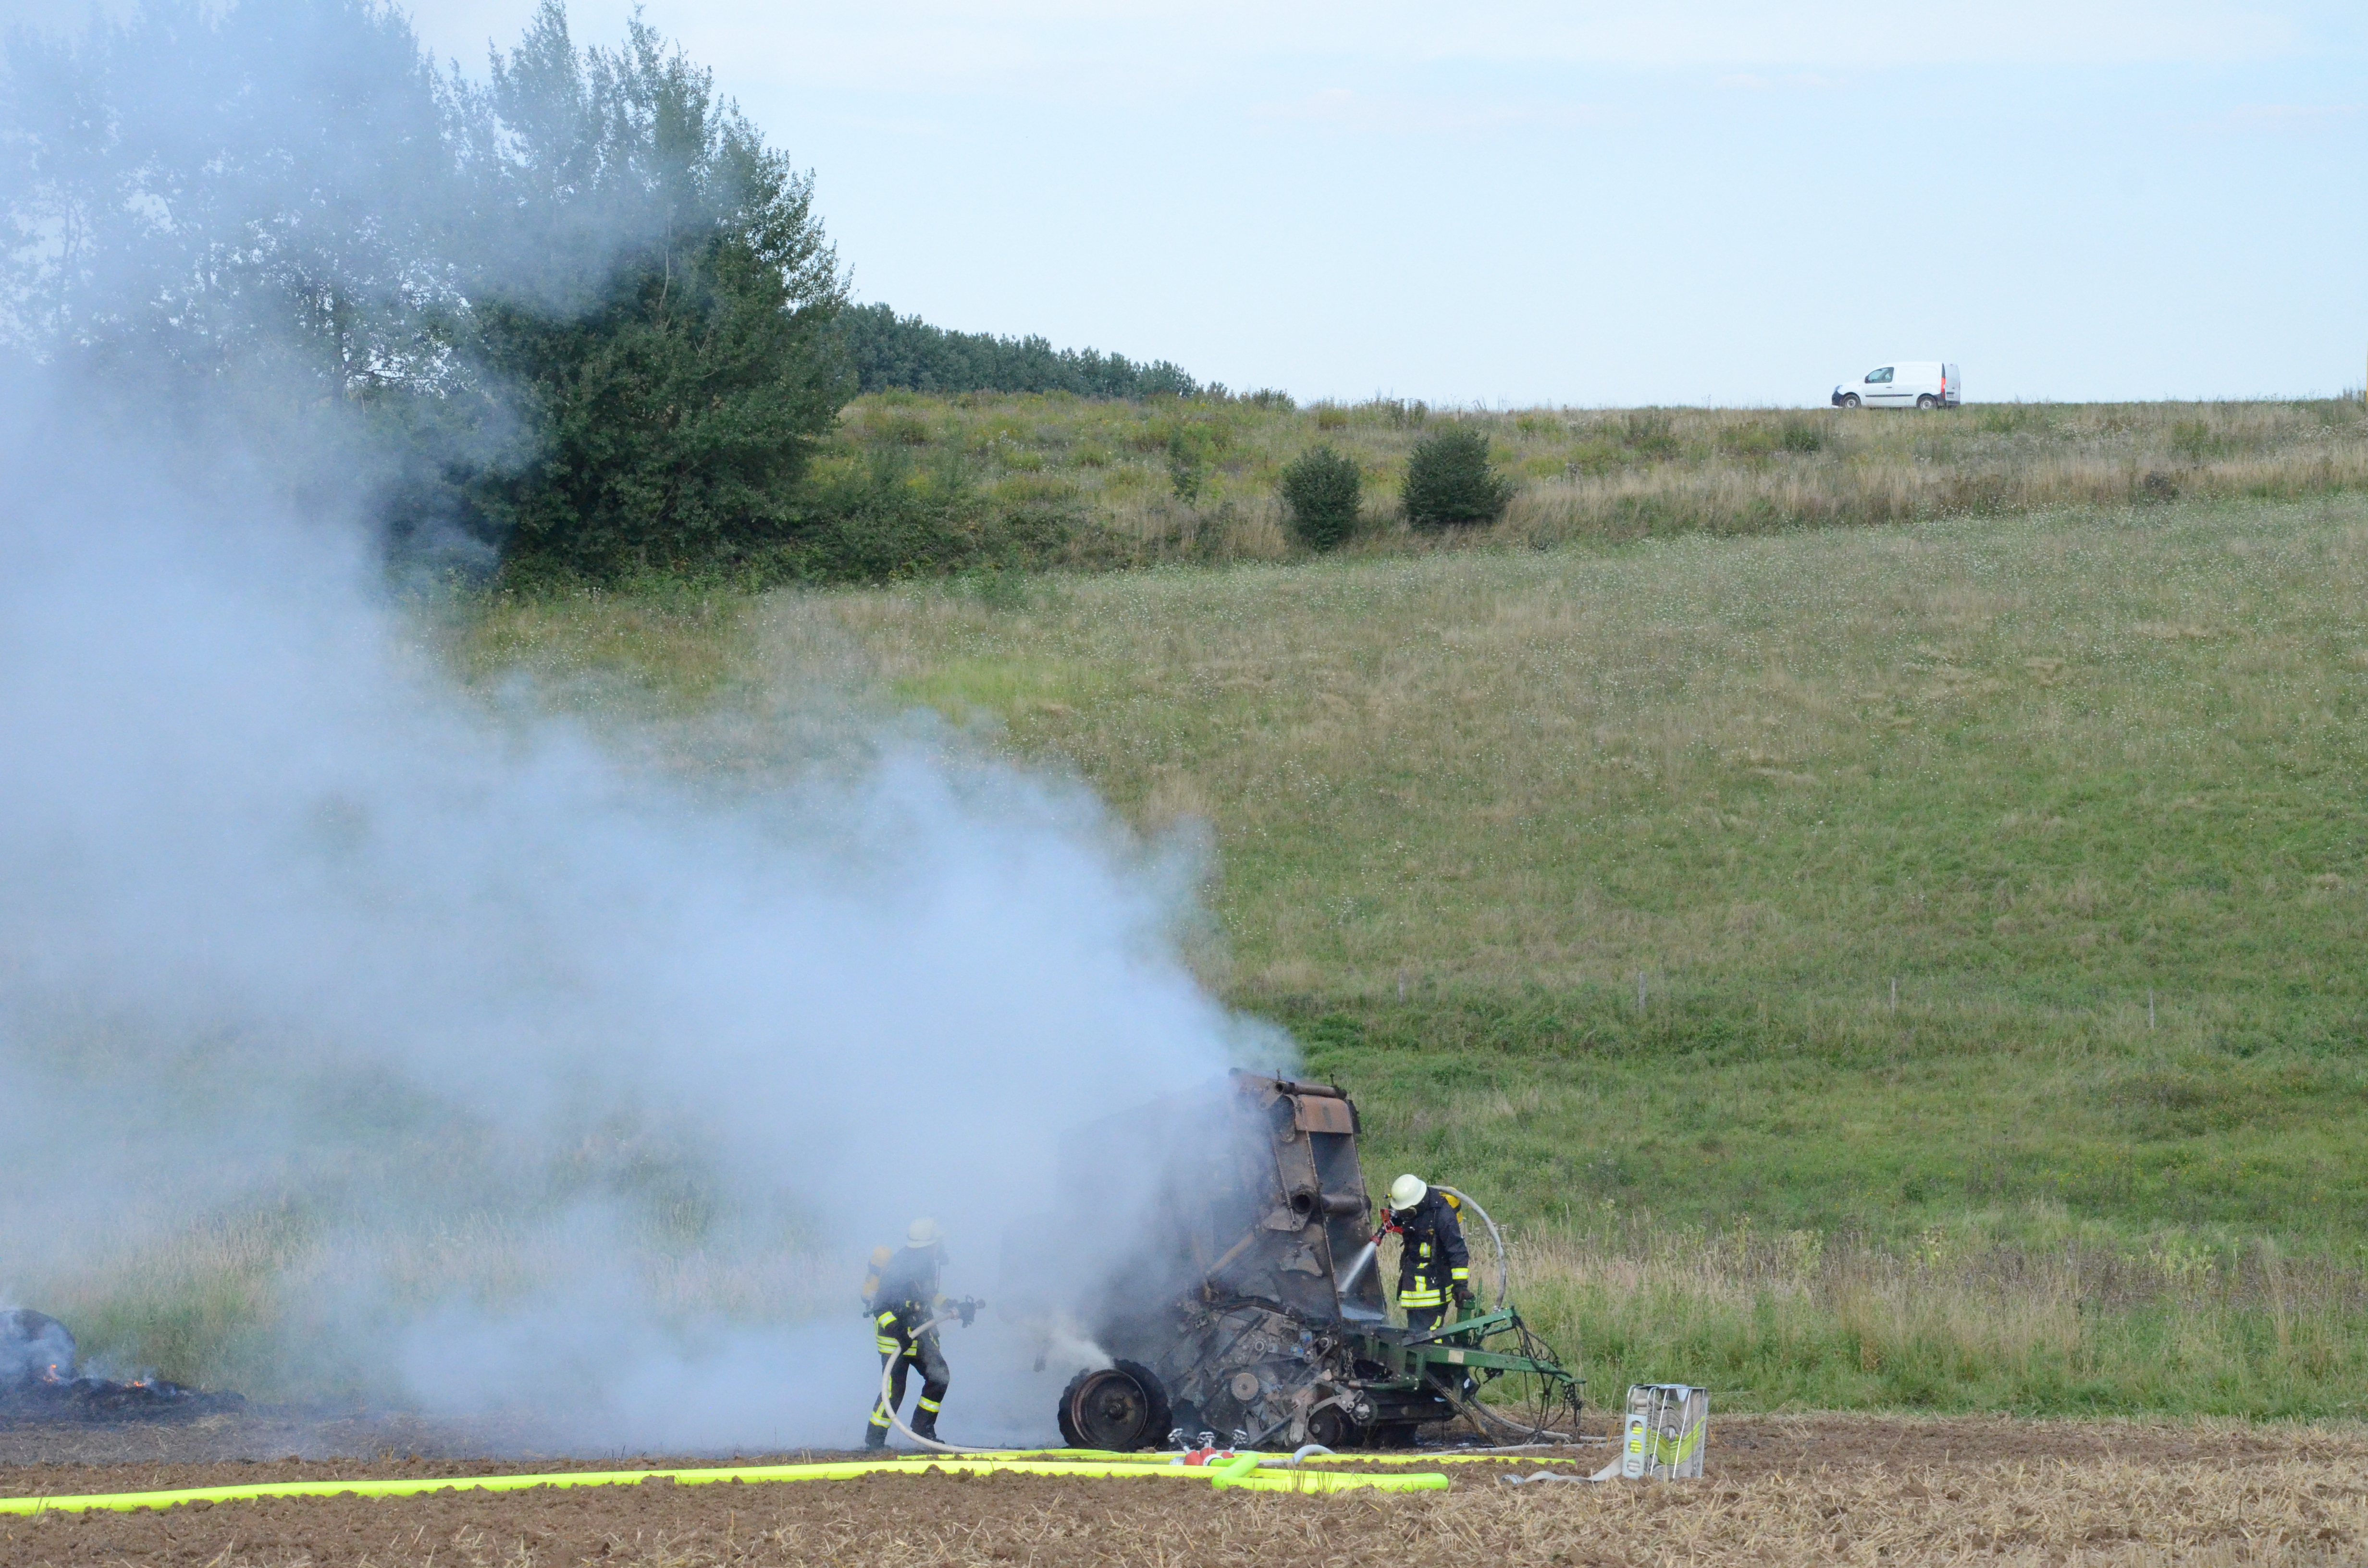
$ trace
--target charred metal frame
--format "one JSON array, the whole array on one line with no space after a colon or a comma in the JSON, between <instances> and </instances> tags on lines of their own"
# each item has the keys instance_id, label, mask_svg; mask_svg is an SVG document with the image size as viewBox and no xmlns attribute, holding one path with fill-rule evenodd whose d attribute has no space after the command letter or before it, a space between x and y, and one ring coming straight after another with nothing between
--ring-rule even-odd
<instances>
[{"instance_id":1,"label":"charred metal frame","mask_svg":"<svg viewBox=\"0 0 2368 1568\"><path fill-rule=\"evenodd\" d=\"M1139 1254L1074 1315L1130 1380L1149 1384L1135 1409L1173 1421L1172 1430L1115 1432L1097 1426L1084 1402L1088 1386L1107 1396L1111 1368L1081 1372L1063 1398L1064 1432L1092 1446L1140 1446L1206 1430L1241 1445L1313 1440L1335 1447L1409 1442L1418 1427L1463 1416L1519 1431L1519 1424L1478 1405L1481 1386L1512 1373L1538 1378L1540 1428L1550 1408L1577 1417L1582 1382L1551 1356L1508 1304L1416 1335L1391 1324L1378 1268L1360 1266L1375 1228L1356 1146L1361 1124L1353 1102L1338 1086L1236 1072L1219 1093L1168 1101L1122 1119L1139 1149L1146 1118L1179 1136L1161 1149L1166 1164L1152 1176L1156 1217ZM1105 1169L1124 1131L1107 1123L1083 1137Z\"/></svg>"}]
</instances>

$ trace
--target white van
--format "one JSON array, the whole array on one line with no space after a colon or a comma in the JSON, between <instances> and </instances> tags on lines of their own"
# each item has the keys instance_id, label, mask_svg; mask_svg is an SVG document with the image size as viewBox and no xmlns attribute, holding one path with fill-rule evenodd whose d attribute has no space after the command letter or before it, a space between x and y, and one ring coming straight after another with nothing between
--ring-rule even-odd
<instances>
[{"instance_id":1,"label":"white van","mask_svg":"<svg viewBox=\"0 0 2368 1568\"><path fill-rule=\"evenodd\" d=\"M1835 407L1852 408L1860 406L1930 408L1960 404L1962 389L1958 365L1940 362L1902 362L1877 368L1866 374L1861 382L1838 384L1830 399Z\"/></svg>"}]
</instances>

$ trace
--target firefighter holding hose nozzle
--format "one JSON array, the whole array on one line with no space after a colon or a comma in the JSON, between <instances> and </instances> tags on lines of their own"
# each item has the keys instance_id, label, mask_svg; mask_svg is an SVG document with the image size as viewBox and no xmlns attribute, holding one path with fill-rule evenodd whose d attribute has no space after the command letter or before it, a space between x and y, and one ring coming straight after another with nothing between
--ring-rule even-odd
<instances>
[{"instance_id":1,"label":"firefighter holding hose nozzle","mask_svg":"<svg viewBox=\"0 0 2368 1568\"><path fill-rule=\"evenodd\" d=\"M908 1227L905 1246L879 1263L871 1298L877 1346L885 1366L893 1360L888 1400L875 1400L864 1446L870 1449L884 1448L892 1424L891 1412L903 1404L909 1369L918 1367L924 1381L910 1429L916 1437L935 1442L937 1418L950 1382L950 1371L931 1320L956 1312L965 1325L973 1321L980 1303L970 1300L951 1303L939 1292L939 1280L944 1259L944 1233L932 1219L922 1218Z\"/></svg>"},{"instance_id":2,"label":"firefighter holding hose nozzle","mask_svg":"<svg viewBox=\"0 0 2368 1568\"><path fill-rule=\"evenodd\" d=\"M1474 1300L1469 1278L1469 1257L1454 1199L1431 1188L1419 1177L1408 1173L1394 1180L1389 1190L1389 1208L1379 1237L1394 1232L1401 1235L1398 1297L1411 1332L1431 1331L1445 1318L1450 1295L1458 1308L1468 1309Z\"/></svg>"}]
</instances>

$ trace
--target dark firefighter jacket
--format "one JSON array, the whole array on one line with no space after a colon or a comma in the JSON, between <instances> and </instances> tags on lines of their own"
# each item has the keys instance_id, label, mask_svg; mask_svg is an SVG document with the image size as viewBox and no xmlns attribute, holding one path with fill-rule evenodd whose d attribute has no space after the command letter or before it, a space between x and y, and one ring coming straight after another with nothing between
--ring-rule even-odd
<instances>
[{"instance_id":1,"label":"dark firefighter jacket","mask_svg":"<svg viewBox=\"0 0 2368 1568\"><path fill-rule=\"evenodd\" d=\"M916 1248L907 1246L895 1251L881 1268L872 1304L875 1312L911 1308L932 1309L939 1299L940 1249L937 1247ZM911 1320L915 1326L926 1320L926 1311Z\"/></svg>"},{"instance_id":2,"label":"dark firefighter jacket","mask_svg":"<svg viewBox=\"0 0 2368 1568\"><path fill-rule=\"evenodd\" d=\"M1454 1206L1438 1189L1431 1189L1415 1209L1394 1215L1403 1233L1400 1264L1399 1305L1411 1310L1442 1307L1447 1290L1469 1283L1468 1252Z\"/></svg>"}]
</instances>

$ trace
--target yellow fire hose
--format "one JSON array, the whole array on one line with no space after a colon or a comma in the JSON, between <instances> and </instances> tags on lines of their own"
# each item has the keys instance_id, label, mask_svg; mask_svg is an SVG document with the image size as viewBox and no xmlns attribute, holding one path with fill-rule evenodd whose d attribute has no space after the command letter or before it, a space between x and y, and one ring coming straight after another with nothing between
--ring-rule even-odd
<instances>
[{"instance_id":1,"label":"yellow fire hose","mask_svg":"<svg viewBox=\"0 0 2368 1568\"><path fill-rule=\"evenodd\" d=\"M1344 1464L1374 1465L1427 1465L1494 1462L1498 1463L1584 1463L1578 1457L1516 1450L1465 1450L1321 1452L1296 1457L1279 1454L1264 1456L1269 1463L1299 1465ZM1053 1449L1029 1450L960 1450L969 1456L1002 1459L1033 1458L1110 1460L1123 1463L1178 1465L1178 1457L1173 1449L1159 1453L1105 1450ZM1601 1447L1603 1439L1590 1439L1592 1445Z\"/></svg>"},{"instance_id":2,"label":"yellow fire hose","mask_svg":"<svg viewBox=\"0 0 2368 1568\"><path fill-rule=\"evenodd\" d=\"M1298 1466L1326 1462L1437 1463L1498 1456L1437 1454L1282 1456L1247 1451L1208 1465L1184 1465L1171 1456L1064 1449L966 1451L934 1443L937 1453L803 1464L484 1476L298 1481L130 1493L0 1498L0 1516L149 1509L274 1498L336 1497L398 1498L466 1490L491 1494L535 1489L631 1485L659 1479L679 1484L850 1480L871 1474L1024 1474L1091 1479L1203 1479L1214 1489L1309 1494L1356 1490L1408 1492L1449 1489L1451 1479L1440 1471L1392 1473L1306 1470ZM891 1419L908 1437L926 1442L911 1433L891 1409ZM883 1367L882 1397L889 1392Z\"/></svg>"},{"instance_id":3,"label":"yellow fire hose","mask_svg":"<svg viewBox=\"0 0 2368 1568\"><path fill-rule=\"evenodd\" d=\"M1307 1455L1303 1459L1248 1451L1210 1465L1184 1465L1167 1456L1066 1449L963 1451L935 1444L940 1453L786 1465L481 1476L299 1481L131 1493L0 1498L0 1516L135 1510L275 1498L336 1497L399 1498L467 1490L490 1494L551 1488L632 1485L655 1479L680 1484L850 1480L871 1474L1024 1474L1087 1479L1202 1479L1213 1488L1307 1494L1356 1490L1408 1492L1449 1489L1451 1478L1438 1471L1406 1473L1317 1471L1297 1468L1302 1463L1367 1461L1388 1464L1456 1461L1484 1455ZM914 1437L891 1410L892 1421L909 1437ZM1267 1469L1269 1460L1291 1469Z\"/></svg>"},{"instance_id":4,"label":"yellow fire hose","mask_svg":"<svg viewBox=\"0 0 2368 1568\"><path fill-rule=\"evenodd\" d=\"M687 1484L849 1480L871 1474L1013 1473L1095 1479L1206 1478L1214 1488L1292 1493L1326 1493L1348 1490L1416 1491L1446 1489L1451 1483L1445 1473L1383 1474L1260 1470L1261 1455L1247 1454L1218 1466L1202 1467L1105 1460L1044 1460L976 1457L874 1460L710 1469L590 1471L463 1478L419 1478L299 1481L151 1492L0 1499L0 1515L33 1516L48 1512L123 1511L273 1498L353 1496L399 1498L449 1491L513 1492L536 1488L630 1485L655 1479Z\"/></svg>"}]
</instances>

